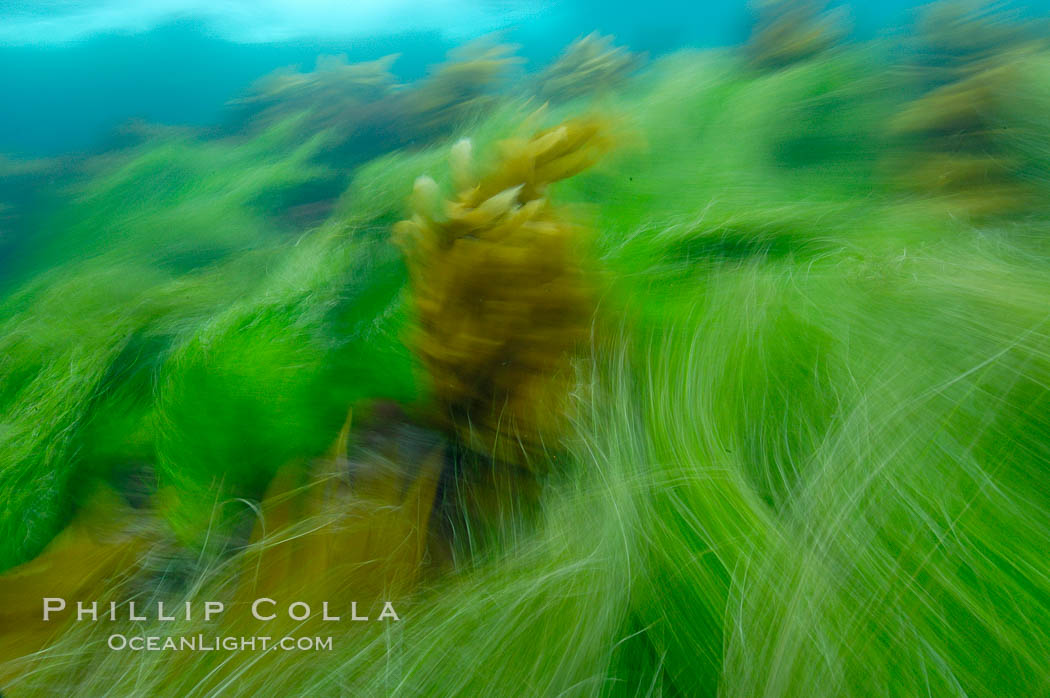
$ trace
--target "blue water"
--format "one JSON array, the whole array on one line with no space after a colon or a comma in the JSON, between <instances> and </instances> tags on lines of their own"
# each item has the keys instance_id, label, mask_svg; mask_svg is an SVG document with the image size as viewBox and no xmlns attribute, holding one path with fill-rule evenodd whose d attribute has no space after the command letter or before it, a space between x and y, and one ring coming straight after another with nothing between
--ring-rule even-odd
<instances>
[{"instance_id":1,"label":"blue water","mask_svg":"<svg viewBox=\"0 0 1050 698\"><path fill-rule=\"evenodd\" d=\"M535 66L547 62L574 38L594 30L615 35L618 42L655 56L684 46L710 47L737 44L747 37L750 19L747 3L738 0L576 0L539 1L399 0L229 0L223 3L188 0L0 0L0 153L22 157L37 157L101 147L121 124L133 119L170 124L206 125L220 120L224 106L255 79L281 66L296 65L309 68L319 54L347 54L350 60L366 60L399 51L402 55L394 71L405 80L419 77L451 47L473 37L495 31L522 47L518 53ZM913 0L857 1L848 3L856 37L863 38L906 28L918 3ZM1014 2L1028 14L1046 14L1050 1Z\"/></svg>"}]
</instances>

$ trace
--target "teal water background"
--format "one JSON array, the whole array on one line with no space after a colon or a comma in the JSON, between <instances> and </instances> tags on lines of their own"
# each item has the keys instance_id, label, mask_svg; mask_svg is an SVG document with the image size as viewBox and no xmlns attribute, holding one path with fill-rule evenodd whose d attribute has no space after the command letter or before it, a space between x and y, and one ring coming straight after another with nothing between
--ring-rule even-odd
<instances>
[{"instance_id":1,"label":"teal water background","mask_svg":"<svg viewBox=\"0 0 1050 698\"><path fill-rule=\"evenodd\" d=\"M40 157L76 151L105 149L122 123L135 119L153 123L207 125L221 120L224 106L255 79L281 66L298 65L308 69L319 54L346 54L353 62L401 52L394 71L405 80L419 77L449 49L472 38L496 31L520 46L519 54L535 67L545 64L577 36L596 30L615 35L618 43L654 56L686 46L711 47L738 44L748 36L751 12L743 0L714 0L710 2L599 0L435 1L386 0L344 3L333 0L233 0L204 4L195 0L91 0L17 0L0 3L0 153L18 157ZM847 4L855 37L864 38L908 29L919 3L914 0L854 1ZM1010 3L1022 14L1047 15L1050 7L1045 1L1029 0Z\"/></svg>"}]
</instances>

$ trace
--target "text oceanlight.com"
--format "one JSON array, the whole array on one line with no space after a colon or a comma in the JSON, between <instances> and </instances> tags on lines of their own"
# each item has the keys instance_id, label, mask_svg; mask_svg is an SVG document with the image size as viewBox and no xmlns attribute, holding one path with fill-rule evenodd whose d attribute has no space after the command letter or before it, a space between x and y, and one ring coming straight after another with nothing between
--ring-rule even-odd
<instances>
[{"instance_id":1,"label":"text oceanlight.com","mask_svg":"<svg viewBox=\"0 0 1050 698\"><path fill-rule=\"evenodd\" d=\"M110 649L116 651L188 651L192 652L223 651L331 651L333 647L332 637L295 637L289 636L277 638L266 636L206 636L201 634L181 636L128 636L120 634L109 635L107 642Z\"/></svg>"}]
</instances>

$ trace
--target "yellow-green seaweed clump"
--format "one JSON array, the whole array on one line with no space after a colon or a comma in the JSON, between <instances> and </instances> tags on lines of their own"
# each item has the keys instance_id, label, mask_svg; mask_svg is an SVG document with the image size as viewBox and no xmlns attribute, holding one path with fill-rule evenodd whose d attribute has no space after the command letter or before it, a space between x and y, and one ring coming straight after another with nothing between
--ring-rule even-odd
<instances>
[{"instance_id":1,"label":"yellow-green seaweed clump","mask_svg":"<svg viewBox=\"0 0 1050 698\"><path fill-rule=\"evenodd\" d=\"M475 174L471 142L463 139L452 148L451 165L456 192L451 200L441 201L436 182L428 177L418 178L411 201L412 218L397 225L395 232L407 258L418 324L410 342L430 377L440 423L473 449L514 463L558 434L572 376L570 357L575 347L586 338L595 300L580 249L583 230L562 218L547 196L548 184L574 175L591 166L608 146L607 126L599 118L574 119L526 138L517 137L502 142L497 163L480 177Z\"/></svg>"}]
</instances>

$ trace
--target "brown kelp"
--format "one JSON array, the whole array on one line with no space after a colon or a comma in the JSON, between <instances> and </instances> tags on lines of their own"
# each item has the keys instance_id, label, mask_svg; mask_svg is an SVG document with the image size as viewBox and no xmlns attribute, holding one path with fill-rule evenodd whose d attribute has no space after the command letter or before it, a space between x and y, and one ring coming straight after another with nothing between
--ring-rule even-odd
<instances>
[{"instance_id":1,"label":"brown kelp","mask_svg":"<svg viewBox=\"0 0 1050 698\"><path fill-rule=\"evenodd\" d=\"M553 100L565 100L596 92L605 92L615 87L640 65L642 58L624 47L613 45L613 37L594 32L577 39L568 46L560 56L537 77L538 91L542 97Z\"/></svg>"},{"instance_id":2,"label":"brown kelp","mask_svg":"<svg viewBox=\"0 0 1050 698\"><path fill-rule=\"evenodd\" d=\"M762 70L779 69L816 56L839 44L846 34L844 12L842 8L827 10L827 2L823 0L756 0L755 9L757 16L750 40L746 47L751 63Z\"/></svg>"},{"instance_id":3,"label":"brown kelp","mask_svg":"<svg viewBox=\"0 0 1050 698\"><path fill-rule=\"evenodd\" d=\"M32 560L0 575L0 682L15 676L25 668L15 661L39 651L69 626L67 622L43 623L41 595L62 598L88 598L100 600L125 600L131 594L114 592L131 578L141 574L142 557L156 536L157 526L148 514L134 511L115 491L103 486L87 493L77 519L52 541L43 553Z\"/></svg>"},{"instance_id":4,"label":"brown kelp","mask_svg":"<svg viewBox=\"0 0 1050 698\"><path fill-rule=\"evenodd\" d=\"M464 140L453 146L451 164L456 190L452 200L442 201L435 181L425 176L417 180L412 198L413 217L395 229L407 256L418 328L410 341L430 377L439 420L473 449L515 461L557 432L572 375L568 357L587 332L594 302L582 251L582 231L557 212L548 196L549 185L589 168L608 145L607 125L592 117L572 120L529 137L508 139L501 144L499 158L489 171L476 175L471 142Z\"/></svg>"},{"instance_id":5,"label":"brown kelp","mask_svg":"<svg viewBox=\"0 0 1050 698\"><path fill-rule=\"evenodd\" d=\"M263 77L245 95L231 103L231 132L251 132L269 128L291 119L296 125L294 133L300 138L324 135L330 162L346 167L348 158L352 164L364 155L381 153L401 145L404 141L399 131L390 127L389 115L397 88L396 77L389 71L399 55L393 54L373 61L349 63L345 56L319 56L313 71L301 72L293 68L282 69Z\"/></svg>"},{"instance_id":6,"label":"brown kelp","mask_svg":"<svg viewBox=\"0 0 1050 698\"><path fill-rule=\"evenodd\" d=\"M1022 211L1030 206L1035 193L1022 176L1028 165L1026 153L1016 147L1027 139L1016 105L1025 100L1025 73L1032 69L1032 59L1046 49L1029 33L1029 29L997 5L977 0L943 0L928 7L920 18L917 55L911 74L924 93L906 106L891 123L892 130L913 150L900 166L908 170L901 178L911 188L943 197L953 208L974 215L994 215Z\"/></svg>"},{"instance_id":7,"label":"brown kelp","mask_svg":"<svg viewBox=\"0 0 1050 698\"><path fill-rule=\"evenodd\" d=\"M325 162L345 170L372 157L406 146L421 146L441 137L494 105L510 69L521 61L513 56L514 47L486 37L450 50L445 61L432 68L426 77L411 83L399 83L391 70L399 55L393 54L370 62L348 63L344 55L320 57L313 71L301 72L287 67L259 80L248 95L233 102L232 128L270 128L283 122L295 123L295 137L323 136L326 144Z\"/></svg>"},{"instance_id":8,"label":"brown kelp","mask_svg":"<svg viewBox=\"0 0 1050 698\"><path fill-rule=\"evenodd\" d=\"M296 598L318 604L352 594L347 600L372 603L406 594L419 581L428 544L429 521L442 462L440 440L385 414L351 438L353 411L328 452L308 467L292 463L277 472L260 504L260 513L244 556L236 596L246 603L262 595L274 598Z\"/></svg>"},{"instance_id":9,"label":"brown kelp","mask_svg":"<svg viewBox=\"0 0 1050 698\"><path fill-rule=\"evenodd\" d=\"M434 67L426 78L412 85L402 96L402 117L406 122L406 129L410 129L419 137L428 140L448 133L453 127L481 114L495 103L497 94L507 77L510 70L522 61L514 56L515 46L497 42L493 37L486 37L449 51L446 61Z\"/></svg>"},{"instance_id":10,"label":"brown kelp","mask_svg":"<svg viewBox=\"0 0 1050 698\"><path fill-rule=\"evenodd\" d=\"M258 110L279 106L290 108L297 103L300 107L314 109L339 107L339 102L350 103L376 100L388 93L395 83L395 78L390 70L398 55L392 54L373 61L350 63L345 55L318 57L313 71L304 73L290 68L277 71L259 80L246 97L237 100L234 104L253 105Z\"/></svg>"},{"instance_id":11,"label":"brown kelp","mask_svg":"<svg viewBox=\"0 0 1050 698\"><path fill-rule=\"evenodd\" d=\"M349 64L345 55L318 57L313 71L301 72L292 68L278 70L258 80L245 96L234 101L232 105L239 116L254 125L266 125L303 111L309 115L309 126L316 130L331 126L350 126L366 117L379 118L367 107L389 95L395 86L396 80L390 69L398 57L394 54L372 61Z\"/></svg>"}]
</instances>

